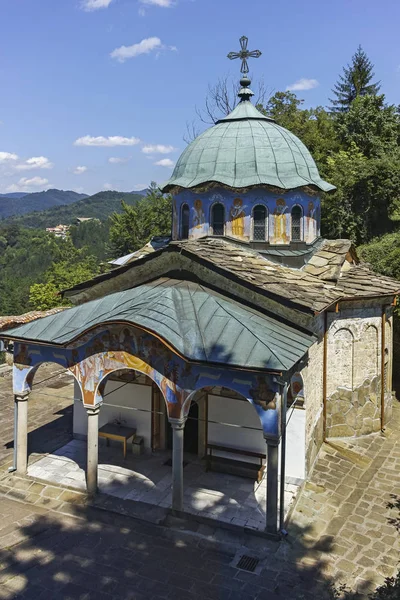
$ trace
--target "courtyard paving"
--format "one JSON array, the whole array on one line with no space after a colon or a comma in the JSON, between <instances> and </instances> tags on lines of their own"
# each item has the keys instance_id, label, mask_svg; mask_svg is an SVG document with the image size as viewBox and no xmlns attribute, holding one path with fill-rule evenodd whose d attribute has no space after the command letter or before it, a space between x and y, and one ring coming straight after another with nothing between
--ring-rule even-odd
<instances>
[{"instance_id":1,"label":"courtyard paving","mask_svg":"<svg viewBox=\"0 0 400 600\"><path fill-rule=\"evenodd\" d=\"M204 462L195 456L189 454L184 456L184 511L196 515L242 527L263 531L266 525L266 475L259 483L240 477L221 473L205 472ZM138 501L166 508L172 507L172 467L166 464L170 456L170 452L157 452L151 455L136 456L129 453L124 461L121 456L121 448L116 441L117 447L108 447L104 444L99 443L99 465L98 472L100 492L123 499ZM86 441L72 440L60 449L29 466L28 474L41 480L63 485L82 490L86 489L85 471L86 457ZM287 482L285 492L285 515L289 512L299 487Z\"/></svg>"},{"instance_id":2,"label":"courtyard paving","mask_svg":"<svg viewBox=\"0 0 400 600\"><path fill-rule=\"evenodd\" d=\"M393 495L400 495L400 404L395 403L393 419L383 434L324 445L309 482L305 485L287 526L289 534L278 543L254 536L242 536L207 525L193 524L192 531L181 531L179 523L170 523L165 527L144 521L150 511L146 509L141 520L109 512L90 505L83 493L8 474L6 468L12 462L12 398L10 377L0 379L0 419L3 434L0 455L0 598L95 598L100 599L134 598L138 600L168 598L195 600L214 598L250 600L285 598L301 599L324 598L323 587L330 582L343 582L363 595L398 570L400 539L389 519L396 516L387 506ZM71 387L68 380L54 368L46 374L53 378L41 384L29 401L31 463L71 441ZM261 560L259 574L246 573L236 568L237 552L256 556ZM46 379L43 366L36 379Z\"/></svg>"}]
</instances>

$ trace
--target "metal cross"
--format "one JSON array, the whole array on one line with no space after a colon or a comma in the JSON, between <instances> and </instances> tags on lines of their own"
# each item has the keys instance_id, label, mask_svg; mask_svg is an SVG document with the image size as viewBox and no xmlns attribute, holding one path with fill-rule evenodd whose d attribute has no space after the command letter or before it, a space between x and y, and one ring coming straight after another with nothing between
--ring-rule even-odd
<instances>
[{"instance_id":1,"label":"metal cross","mask_svg":"<svg viewBox=\"0 0 400 600\"><path fill-rule=\"evenodd\" d=\"M259 58L262 54L260 50L248 51L248 39L245 35L240 38L241 52L231 52L226 56L231 60L240 58L242 62L241 69L241 73L246 74L250 71L249 70L247 59L250 58Z\"/></svg>"}]
</instances>

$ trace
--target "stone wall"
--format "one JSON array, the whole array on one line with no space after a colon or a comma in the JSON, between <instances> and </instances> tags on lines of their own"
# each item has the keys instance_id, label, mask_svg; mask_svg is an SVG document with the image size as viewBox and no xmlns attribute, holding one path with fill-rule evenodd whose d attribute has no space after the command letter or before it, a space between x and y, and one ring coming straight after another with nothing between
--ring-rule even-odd
<instances>
[{"instance_id":1,"label":"stone wall","mask_svg":"<svg viewBox=\"0 0 400 600\"><path fill-rule=\"evenodd\" d=\"M319 341L310 348L308 354L308 362L301 372L304 384L304 404L306 412L305 434L306 454L306 474L309 473L317 456L323 440L323 339L321 334ZM323 319L323 315L316 319L315 327L322 333Z\"/></svg>"},{"instance_id":2,"label":"stone wall","mask_svg":"<svg viewBox=\"0 0 400 600\"><path fill-rule=\"evenodd\" d=\"M381 377L377 376L370 380L367 379L359 386L351 390L345 387L338 387L327 399L327 424L326 431L327 437L349 437L360 436L381 430L380 408L381 400Z\"/></svg>"},{"instance_id":3,"label":"stone wall","mask_svg":"<svg viewBox=\"0 0 400 600\"><path fill-rule=\"evenodd\" d=\"M327 437L350 437L364 435L381 430L382 345L382 301L369 301L364 303L341 305L339 313L328 313L327 370ZM392 321L392 307L386 307L385 348L384 382L385 386L385 422L390 421L392 408L392 354L393 350L391 325Z\"/></svg>"},{"instance_id":4,"label":"stone wall","mask_svg":"<svg viewBox=\"0 0 400 600\"><path fill-rule=\"evenodd\" d=\"M327 394L328 398L339 386L352 390L360 386L367 380L371 380L381 373L381 318L382 308L380 304L371 307L371 300L369 306L358 306L340 309L339 313L329 313L328 318L327 376Z\"/></svg>"}]
</instances>

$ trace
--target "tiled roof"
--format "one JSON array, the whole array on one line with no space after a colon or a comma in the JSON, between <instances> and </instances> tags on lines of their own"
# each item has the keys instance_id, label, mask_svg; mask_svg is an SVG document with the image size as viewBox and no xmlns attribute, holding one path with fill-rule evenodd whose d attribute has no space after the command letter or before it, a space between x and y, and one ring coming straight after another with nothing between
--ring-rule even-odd
<instances>
[{"instance_id":1,"label":"tiled roof","mask_svg":"<svg viewBox=\"0 0 400 600\"><path fill-rule=\"evenodd\" d=\"M0 331L4 331L15 327L19 325L25 324L45 317L51 315L53 315L66 309L63 306L58 308L54 308L46 311L32 311L21 315L13 316L0 316Z\"/></svg>"},{"instance_id":2,"label":"tiled roof","mask_svg":"<svg viewBox=\"0 0 400 600\"><path fill-rule=\"evenodd\" d=\"M400 282L388 277L374 273L366 264L361 264L343 272L339 280L338 287L343 290L344 296L348 298L353 297L365 297L391 295L399 294L400 288Z\"/></svg>"},{"instance_id":3,"label":"tiled roof","mask_svg":"<svg viewBox=\"0 0 400 600\"><path fill-rule=\"evenodd\" d=\"M225 271L278 298L284 298L291 302L318 312L328 305L336 301L338 295L333 285L325 282L314 276L304 271L280 265L268 260L259 253L221 239L209 238L204 239L175 242L171 244L180 247L183 253L189 253L211 263L217 268Z\"/></svg>"},{"instance_id":4,"label":"tiled roof","mask_svg":"<svg viewBox=\"0 0 400 600\"><path fill-rule=\"evenodd\" d=\"M174 264L173 269L188 270L187 263L180 261L180 255L194 262L200 262L208 268L251 288L256 292L267 295L278 301L289 303L299 310L318 313L340 300L351 298L392 296L400 293L400 283L396 280L376 274L366 265L359 265L357 257L349 240L324 240L307 264L301 269L292 268L269 260L267 256L242 244L236 243L223 238L206 237L195 240L176 241L149 255L141 256L114 270L66 291L66 295L71 298L76 297L77 302L89 300L136 285L135 269L139 268L140 282L146 281L145 275L149 261L157 261L168 253L172 253L170 264ZM164 259L162 270L155 268L158 276L167 272L166 264ZM150 268L149 277L154 270Z\"/></svg>"}]
</instances>

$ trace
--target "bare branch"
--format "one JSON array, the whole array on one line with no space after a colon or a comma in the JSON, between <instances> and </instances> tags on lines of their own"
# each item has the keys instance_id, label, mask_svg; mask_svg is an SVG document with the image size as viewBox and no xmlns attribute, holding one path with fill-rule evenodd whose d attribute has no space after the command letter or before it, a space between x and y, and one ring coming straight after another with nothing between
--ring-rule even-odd
<instances>
[{"instance_id":1,"label":"bare branch","mask_svg":"<svg viewBox=\"0 0 400 600\"><path fill-rule=\"evenodd\" d=\"M195 120L190 121L192 122L186 122L186 131L183 137L184 142L188 144L189 144L197 138L200 133L200 131L197 125Z\"/></svg>"},{"instance_id":2,"label":"bare branch","mask_svg":"<svg viewBox=\"0 0 400 600\"><path fill-rule=\"evenodd\" d=\"M233 111L238 102L238 93L240 89L240 85L237 79L226 75L218 80L216 84L208 86L208 91L205 99L203 108L194 107L198 119L186 124L186 132L183 138L186 143L191 143L200 132L197 123L202 123L208 125L213 125L220 119L226 116ZM255 93L255 106L260 105L265 106L273 92L272 88L267 88L263 79L259 79L256 86Z\"/></svg>"},{"instance_id":3,"label":"bare branch","mask_svg":"<svg viewBox=\"0 0 400 600\"><path fill-rule=\"evenodd\" d=\"M209 85L204 107L201 109L196 108L196 112L200 120L204 123L209 125L213 125L220 119L232 112L238 102L237 97L240 87L239 83L231 77L225 76L218 80L215 85ZM256 87L255 99L256 99L255 105L259 104L264 105L268 99L272 94L272 89L267 88L263 79L260 79Z\"/></svg>"}]
</instances>

